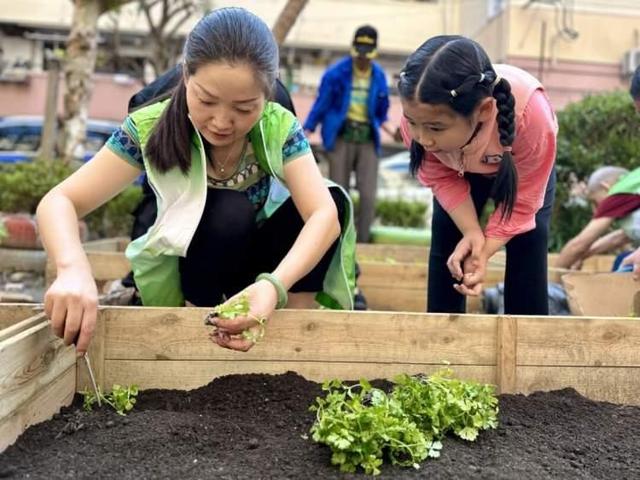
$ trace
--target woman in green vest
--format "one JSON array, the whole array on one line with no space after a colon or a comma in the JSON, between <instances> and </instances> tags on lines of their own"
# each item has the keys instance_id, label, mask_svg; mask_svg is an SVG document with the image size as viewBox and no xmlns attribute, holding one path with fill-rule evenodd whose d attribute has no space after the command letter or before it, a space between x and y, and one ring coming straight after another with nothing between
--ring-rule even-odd
<instances>
[{"instance_id":1,"label":"woman in green vest","mask_svg":"<svg viewBox=\"0 0 640 480\"><path fill-rule=\"evenodd\" d=\"M141 303L146 306L214 306L243 291L248 297L251 314L231 320L216 319L218 333L211 338L220 346L247 351L260 327L254 318L268 318L276 308L321 306L351 310L353 297L355 236L351 204L343 189L324 182L298 120L282 106L270 101L279 65L278 47L267 25L256 16L241 8L225 8L213 11L200 20L187 37L183 53L185 74L170 98L133 112L94 158L44 197L37 212L43 243L57 266L57 278L45 295L45 309L55 333L69 344L77 339L78 354L87 350L96 322L97 290L76 229L77 220L106 202L145 172L159 204L157 218L146 234L133 241L127 249Z\"/></svg>"}]
</instances>

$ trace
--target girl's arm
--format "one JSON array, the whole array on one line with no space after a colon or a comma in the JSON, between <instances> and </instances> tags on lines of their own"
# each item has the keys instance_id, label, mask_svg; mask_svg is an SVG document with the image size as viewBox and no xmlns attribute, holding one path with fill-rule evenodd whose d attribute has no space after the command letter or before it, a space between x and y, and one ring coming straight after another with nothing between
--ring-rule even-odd
<instances>
[{"instance_id":1,"label":"girl's arm","mask_svg":"<svg viewBox=\"0 0 640 480\"><path fill-rule=\"evenodd\" d=\"M57 278L45 295L45 310L51 321L54 332L69 344L75 341L77 336L77 348L79 354L86 351L94 328L97 309L97 291L88 261L81 244L78 228L78 220L105 203L134 181L141 170L126 162L104 146L95 157L44 196L37 209L37 218L40 234L47 253L57 267Z\"/></svg>"}]
</instances>

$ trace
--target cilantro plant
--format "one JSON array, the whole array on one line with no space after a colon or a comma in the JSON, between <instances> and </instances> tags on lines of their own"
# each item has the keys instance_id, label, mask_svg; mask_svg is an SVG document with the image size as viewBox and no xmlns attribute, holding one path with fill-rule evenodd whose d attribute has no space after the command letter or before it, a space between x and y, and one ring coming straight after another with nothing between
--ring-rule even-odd
<instances>
[{"instance_id":1,"label":"cilantro plant","mask_svg":"<svg viewBox=\"0 0 640 480\"><path fill-rule=\"evenodd\" d=\"M418 468L421 461L428 457L438 458L442 447L441 440L449 431L468 441L475 440L480 430L496 428L498 408L493 386L457 380L453 378L450 370L443 370L429 377L401 375L396 379L393 390L388 394L382 390L372 387L365 379L350 387L336 379L322 384L327 396L318 399L309 409L316 412L316 419L311 429L313 441L327 445L333 452L331 462L345 472L355 472L359 466L368 474L377 475L385 458L393 464Z\"/></svg>"},{"instance_id":2,"label":"cilantro plant","mask_svg":"<svg viewBox=\"0 0 640 480\"><path fill-rule=\"evenodd\" d=\"M438 440L450 432L468 441L474 441L481 430L497 427L498 402L492 385L483 385L476 382L454 379L450 369L444 369L428 377L423 375L417 376L401 375L395 379L396 385L391 395L403 406L404 411L419 427L422 431L429 432Z\"/></svg>"},{"instance_id":3,"label":"cilantro plant","mask_svg":"<svg viewBox=\"0 0 640 480\"><path fill-rule=\"evenodd\" d=\"M100 397L100 401L111 406L119 415L126 415L134 406L136 402L136 397L139 392L137 385L127 386L122 386L114 384L111 392L105 395L98 386L98 394ZM82 391L83 398L83 408L88 411L92 410L94 404L98 403L98 398L94 392L89 390Z\"/></svg>"},{"instance_id":4,"label":"cilantro plant","mask_svg":"<svg viewBox=\"0 0 640 480\"><path fill-rule=\"evenodd\" d=\"M374 388L364 379L358 384L347 386L336 379L323 384L323 390L328 392L325 398L317 398L311 410L316 412L316 420L311 430L313 440L328 445L333 452L331 463L338 466L342 472L355 472L358 466L362 467L367 474L379 475L385 454L394 465L419 467L419 462L425 459L428 455L437 456L440 444L432 442L431 437L420 431L415 424L403 411L398 401L388 396L384 391Z\"/></svg>"},{"instance_id":5,"label":"cilantro plant","mask_svg":"<svg viewBox=\"0 0 640 480\"><path fill-rule=\"evenodd\" d=\"M257 333L246 329L242 334L244 338L251 340L253 343L257 343L264 337L266 318L260 318L250 314L250 306L247 293L241 293L228 302L215 306L205 319L205 324L210 324L213 317L218 317L228 319L233 319L239 316L249 316L258 322L260 328Z\"/></svg>"}]
</instances>

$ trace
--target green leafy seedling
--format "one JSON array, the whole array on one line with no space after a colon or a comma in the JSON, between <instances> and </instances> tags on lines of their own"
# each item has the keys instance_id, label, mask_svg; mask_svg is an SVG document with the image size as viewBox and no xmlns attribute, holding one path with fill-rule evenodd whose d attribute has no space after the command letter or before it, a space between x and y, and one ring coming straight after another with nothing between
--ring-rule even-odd
<instances>
[{"instance_id":1,"label":"green leafy seedling","mask_svg":"<svg viewBox=\"0 0 640 480\"><path fill-rule=\"evenodd\" d=\"M259 342L264 337L265 331L266 318L260 318L250 314L250 307L248 295L244 292L231 299L231 301L215 306L205 319L205 324L210 325L212 324L211 320L215 317L230 319L234 319L239 316L248 316L256 321L259 326L258 332L247 330L242 332L243 337L253 342L254 344Z\"/></svg>"},{"instance_id":2,"label":"green leafy seedling","mask_svg":"<svg viewBox=\"0 0 640 480\"><path fill-rule=\"evenodd\" d=\"M368 474L377 475L385 457L396 465L419 467L419 462L427 458L438 458L442 447L441 439L450 432L468 441L475 440L480 431L489 428L496 428L498 408L493 386L455 379L449 369L444 369L428 377L424 375L411 376L403 374L397 378L392 391L388 394L382 390L374 388L365 379L350 387L338 380L326 381L322 389L327 392L324 398L318 397L309 410L316 412L316 419L311 429L312 440L329 446L332 452L331 462L345 472L355 472L359 466Z\"/></svg>"},{"instance_id":3,"label":"green leafy seedling","mask_svg":"<svg viewBox=\"0 0 640 480\"><path fill-rule=\"evenodd\" d=\"M136 385L128 386L122 386L114 384L110 393L104 394L98 386L98 392L101 402L111 406L118 414L123 416L127 413L132 410L135 405L139 390ZM80 393L83 395L83 408L87 411L92 411L94 404L98 403L98 398L94 391L86 390Z\"/></svg>"}]
</instances>

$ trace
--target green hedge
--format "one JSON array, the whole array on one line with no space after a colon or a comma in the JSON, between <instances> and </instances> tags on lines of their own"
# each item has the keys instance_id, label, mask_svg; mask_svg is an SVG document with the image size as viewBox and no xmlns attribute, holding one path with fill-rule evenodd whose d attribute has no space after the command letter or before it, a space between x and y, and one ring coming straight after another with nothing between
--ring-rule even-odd
<instances>
[{"instance_id":1,"label":"green hedge","mask_svg":"<svg viewBox=\"0 0 640 480\"><path fill-rule=\"evenodd\" d=\"M3 165L0 169L0 200L1 210L5 212L26 213L34 214L41 198L52 188L74 172L74 168L56 160L52 161L36 160L29 163L22 163L14 165ZM92 238L98 238L120 236L129 236L133 220L131 213L142 197L141 187L135 186L130 186L109 202L87 216L86 221Z\"/></svg>"},{"instance_id":2,"label":"green hedge","mask_svg":"<svg viewBox=\"0 0 640 480\"><path fill-rule=\"evenodd\" d=\"M558 182L550 238L550 250L557 251L590 220L591 210L587 203L577 198L571 198L570 191L573 176L579 181L586 181L591 173L600 166L609 165L621 166L631 169L640 165L640 116L636 113L629 94L623 91L589 96L578 102L569 105L558 113L559 127L557 162Z\"/></svg>"}]
</instances>

